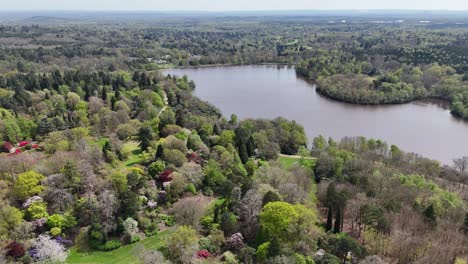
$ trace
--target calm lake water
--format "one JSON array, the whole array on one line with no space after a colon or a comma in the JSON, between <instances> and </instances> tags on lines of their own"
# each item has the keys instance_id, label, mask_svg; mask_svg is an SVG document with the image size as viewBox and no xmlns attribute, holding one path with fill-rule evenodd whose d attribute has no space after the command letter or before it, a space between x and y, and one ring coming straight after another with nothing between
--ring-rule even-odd
<instances>
[{"instance_id":1,"label":"calm lake water","mask_svg":"<svg viewBox=\"0 0 468 264\"><path fill-rule=\"evenodd\" d=\"M168 69L164 71L165 74L186 75L196 83L195 95L219 108L227 118L234 112L239 118L274 118L280 116L296 121L303 125L310 141L314 137L320 134L337 140L347 136L362 136L384 140L389 144L395 144L405 151L418 153L430 158L436 159L450 165L453 158L468 155L468 122L459 120L451 116L449 111L439 102L424 102L420 101L401 105L375 106L362 106L343 103L331 100L316 93L314 85L298 77L293 67L279 66L262 66L236 66Z\"/></svg>"}]
</instances>

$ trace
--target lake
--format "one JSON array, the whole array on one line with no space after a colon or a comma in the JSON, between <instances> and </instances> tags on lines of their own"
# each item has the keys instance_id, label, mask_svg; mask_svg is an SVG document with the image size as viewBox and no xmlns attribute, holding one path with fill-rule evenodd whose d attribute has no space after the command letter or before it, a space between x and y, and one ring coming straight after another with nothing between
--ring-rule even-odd
<instances>
[{"instance_id":1,"label":"lake","mask_svg":"<svg viewBox=\"0 0 468 264\"><path fill-rule=\"evenodd\" d=\"M320 95L316 92L313 84L302 79L297 76L293 67L270 65L256 65L254 66L230 66L187 68L179 68L164 70L163 74L169 74L181 76L186 75L196 83L195 95L219 108L228 119L233 112L240 118L274 118L280 116L296 121L303 125L310 141L314 137L320 134L338 140L346 136L361 136L384 140L389 144L395 144L405 151L418 153L430 158L435 159L449 165L454 157L468 156L468 122L453 118L448 110L441 102L420 101L399 105L369 106L354 105L331 100Z\"/></svg>"}]
</instances>

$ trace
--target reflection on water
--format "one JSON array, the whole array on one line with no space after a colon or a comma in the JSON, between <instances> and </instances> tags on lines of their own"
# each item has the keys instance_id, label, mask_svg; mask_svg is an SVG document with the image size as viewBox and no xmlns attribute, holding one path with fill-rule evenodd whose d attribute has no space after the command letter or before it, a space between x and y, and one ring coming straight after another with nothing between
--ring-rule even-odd
<instances>
[{"instance_id":1,"label":"reflection on water","mask_svg":"<svg viewBox=\"0 0 468 264\"><path fill-rule=\"evenodd\" d=\"M453 158L468 154L468 123L457 119L451 116L446 102L430 99L399 105L365 106L356 105L339 102L326 98L316 93L314 84L297 77L293 67L275 65L261 66L236 66L170 69L165 71L165 74L186 75L196 83L195 95L217 106L225 116L230 116L233 112L241 118L274 118L280 116L302 123L310 140L315 136L320 134L338 139L347 136L364 136L370 138L378 138L399 146L405 150L415 152L431 158L437 159L445 163L450 163Z\"/></svg>"}]
</instances>

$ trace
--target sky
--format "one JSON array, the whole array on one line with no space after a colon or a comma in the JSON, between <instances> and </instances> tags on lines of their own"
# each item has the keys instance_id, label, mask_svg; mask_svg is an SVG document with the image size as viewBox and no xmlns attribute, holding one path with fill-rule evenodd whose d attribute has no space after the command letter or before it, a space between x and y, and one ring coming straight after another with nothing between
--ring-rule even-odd
<instances>
[{"instance_id":1,"label":"sky","mask_svg":"<svg viewBox=\"0 0 468 264\"><path fill-rule=\"evenodd\" d=\"M362 10L385 9L406 9L429 10L468 10L468 0L0 0L0 10L27 10L31 11L40 10L120 10L124 11L128 10L169 11L247 11L252 10L256 11L261 10L348 10L357 9Z\"/></svg>"}]
</instances>

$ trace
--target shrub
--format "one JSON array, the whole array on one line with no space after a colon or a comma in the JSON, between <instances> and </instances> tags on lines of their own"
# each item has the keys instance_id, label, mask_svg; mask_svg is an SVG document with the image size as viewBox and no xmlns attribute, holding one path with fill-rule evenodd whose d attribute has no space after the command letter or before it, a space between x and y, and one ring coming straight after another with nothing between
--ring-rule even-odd
<instances>
[{"instance_id":1,"label":"shrub","mask_svg":"<svg viewBox=\"0 0 468 264\"><path fill-rule=\"evenodd\" d=\"M105 235L100 224L93 224L88 230L88 235L89 245L92 247L90 248L98 249L102 246L105 241Z\"/></svg>"},{"instance_id":2,"label":"shrub","mask_svg":"<svg viewBox=\"0 0 468 264\"><path fill-rule=\"evenodd\" d=\"M174 216L162 215L162 214L159 216L160 220L164 222L166 226L174 226L175 222L175 218Z\"/></svg>"},{"instance_id":3,"label":"shrub","mask_svg":"<svg viewBox=\"0 0 468 264\"><path fill-rule=\"evenodd\" d=\"M132 236L130 240L130 244L136 243L137 242L141 240L141 237L137 235L133 235L135 236Z\"/></svg>"},{"instance_id":4,"label":"shrub","mask_svg":"<svg viewBox=\"0 0 468 264\"><path fill-rule=\"evenodd\" d=\"M52 236L57 237L55 236L59 236L62 232L62 229L59 227L53 227L50 231Z\"/></svg>"},{"instance_id":5,"label":"shrub","mask_svg":"<svg viewBox=\"0 0 468 264\"><path fill-rule=\"evenodd\" d=\"M123 223L123 225L125 233L131 237L136 233L138 232L138 222L132 218L128 217Z\"/></svg>"},{"instance_id":6,"label":"shrub","mask_svg":"<svg viewBox=\"0 0 468 264\"><path fill-rule=\"evenodd\" d=\"M6 251L7 249L6 255L12 257L16 259L21 257L24 256L26 251L25 250L24 246L19 243L15 242L12 242L6 246Z\"/></svg>"},{"instance_id":7,"label":"shrub","mask_svg":"<svg viewBox=\"0 0 468 264\"><path fill-rule=\"evenodd\" d=\"M110 240L100 247L101 250L106 251L112 251L121 247L122 245L120 241L116 240Z\"/></svg>"},{"instance_id":8,"label":"shrub","mask_svg":"<svg viewBox=\"0 0 468 264\"><path fill-rule=\"evenodd\" d=\"M22 200L26 199L28 197L39 194L45 189L41 185L41 181L46 177L41 174L31 171L17 175L18 177L14 185L13 190L16 197Z\"/></svg>"},{"instance_id":9,"label":"shrub","mask_svg":"<svg viewBox=\"0 0 468 264\"><path fill-rule=\"evenodd\" d=\"M234 254L229 251L225 251L227 252L223 253L223 258L226 264L238 264L239 262Z\"/></svg>"},{"instance_id":10,"label":"shrub","mask_svg":"<svg viewBox=\"0 0 468 264\"><path fill-rule=\"evenodd\" d=\"M204 259L209 258L211 255L209 251L208 253L208 251L204 249L197 252L197 258Z\"/></svg>"},{"instance_id":11,"label":"shrub","mask_svg":"<svg viewBox=\"0 0 468 264\"><path fill-rule=\"evenodd\" d=\"M169 169L164 170L159 176L158 179L160 182L168 182L172 180L171 173L172 175L173 171Z\"/></svg>"},{"instance_id":12,"label":"shrub","mask_svg":"<svg viewBox=\"0 0 468 264\"><path fill-rule=\"evenodd\" d=\"M63 225L65 221L65 219L62 215L58 214L53 214L47 218L47 225L51 228L56 228L54 227L62 228Z\"/></svg>"},{"instance_id":13,"label":"shrub","mask_svg":"<svg viewBox=\"0 0 468 264\"><path fill-rule=\"evenodd\" d=\"M192 194L196 194L197 193L195 185L193 183L189 183L186 188L186 191L192 193Z\"/></svg>"},{"instance_id":14,"label":"shrub","mask_svg":"<svg viewBox=\"0 0 468 264\"><path fill-rule=\"evenodd\" d=\"M258 261L260 262L264 262L266 259L267 258L270 245L270 242L266 242L260 245L259 245L256 251L256 256Z\"/></svg>"},{"instance_id":15,"label":"shrub","mask_svg":"<svg viewBox=\"0 0 468 264\"><path fill-rule=\"evenodd\" d=\"M179 150L177 149L164 149L163 154L165 161L174 165L177 167L181 167L186 161L187 160L185 154Z\"/></svg>"},{"instance_id":16,"label":"shrub","mask_svg":"<svg viewBox=\"0 0 468 264\"><path fill-rule=\"evenodd\" d=\"M7 152L11 152L9 151L13 148L13 144L7 141L5 141L4 143L3 141L2 147L2 151Z\"/></svg>"},{"instance_id":17,"label":"shrub","mask_svg":"<svg viewBox=\"0 0 468 264\"><path fill-rule=\"evenodd\" d=\"M165 167L166 167L164 162L160 161L158 161L151 163L151 164L148 168L148 174L153 178L154 178L158 175L164 171Z\"/></svg>"},{"instance_id":18,"label":"shrub","mask_svg":"<svg viewBox=\"0 0 468 264\"><path fill-rule=\"evenodd\" d=\"M38 220L36 219L46 218L49 216L47 212L47 205L43 202L34 202L27 208L26 213L27 217L32 220Z\"/></svg>"},{"instance_id":19,"label":"shrub","mask_svg":"<svg viewBox=\"0 0 468 264\"><path fill-rule=\"evenodd\" d=\"M27 254L25 255L24 256L20 258L20 262L24 264L27 264L32 263L32 259L30 255Z\"/></svg>"},{"instance_id":20,"label":"shrub","mask_svg":"<svg viewBox=\"0 0 468 264\"><path fill-rule=\"evenodd\" d=\"M217 248L208 237L204 237L199 240L199 248L202 250L207 250L208 252L215 253L217 250Z\"/></svg>"},{"instance_id":21,"label":"shrub","mask_svg":"<svg viewBox=\"0 0 468 264\"><path fill-rule=\"evenodd\" d=\"M148 226L144 231L145 235L149 237L152 236L156 235L158 233L159 229L159 228L158 224L153 222L149 225Z\"/></svg>"}]
</instances>

